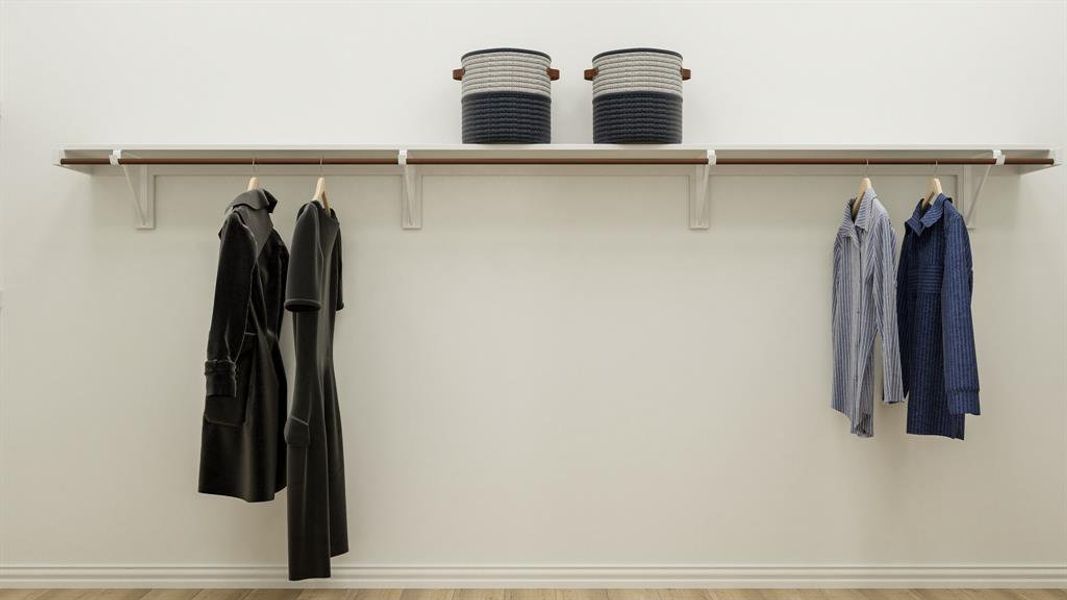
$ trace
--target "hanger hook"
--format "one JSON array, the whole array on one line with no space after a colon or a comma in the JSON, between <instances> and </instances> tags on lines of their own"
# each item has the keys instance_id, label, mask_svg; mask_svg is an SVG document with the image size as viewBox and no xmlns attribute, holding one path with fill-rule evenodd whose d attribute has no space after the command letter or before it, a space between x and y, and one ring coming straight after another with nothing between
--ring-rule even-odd
<instances>
[{"instance_id":1,"label":"hanger hook","mask_svg":"<svg viewBox=\"0 0 1067 600\"><path fill-rule=\"evenodd\" d=\"M864 176L867 177L869 176L869 168L870 164L869 163L869 159L865 159L865 167Z\"/></svg>"},{"instance_id":2,"label":"hanger hook","mask_svg":"<svg viewBox=\"0 0 1067 600\"><path fill-rule=\"evenodd\" d=\"M255 175L256 171L256 159L254 155L253 155L251 159L251 170L253 175Z\"/></svg>"},{"instance_id":3,"label":"hanger hook","mask_svg":"<svg viewBox=\"0 0 1067 600\"><path fill-rule=\"evenodd\" d=\"M320 176L324 176L324 155L323 155L321 156L320 157Z\"/></svg>"},{"instance_id":4,"label":"hanger hook","mask_svg":"<svg viewBox=\"0 0 1067 600\"><path fill-rule=\"evenodd\" d=\"M935 159L935 166L933 175L936 179L938 173L939 167L939 163L937 159Z\"/></svg>"}]
</instances>

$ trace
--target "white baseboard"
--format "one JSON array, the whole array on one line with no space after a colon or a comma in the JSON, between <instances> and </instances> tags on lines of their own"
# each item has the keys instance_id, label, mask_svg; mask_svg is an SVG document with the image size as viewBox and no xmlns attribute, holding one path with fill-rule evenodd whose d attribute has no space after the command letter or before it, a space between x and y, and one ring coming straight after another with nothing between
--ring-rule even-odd
<instances>
[{"instance_id":1,"label":"white baseboard","mask_svg":"<svg viewBox=\"0 0 1067 600\"><path fill-rule=\"evenodd\" d=\"M560 588L686 588L840 588L844 587L983 588L1028 587L1067 588L1067 565L909 565L871 566L795 565L705 565L469 566L335 565L332 578L295 583L288 582L284 565L18 565L0 565L0 587L237 587L462 588L510 588L537 587Z\"/></svg>"}]
</instances>

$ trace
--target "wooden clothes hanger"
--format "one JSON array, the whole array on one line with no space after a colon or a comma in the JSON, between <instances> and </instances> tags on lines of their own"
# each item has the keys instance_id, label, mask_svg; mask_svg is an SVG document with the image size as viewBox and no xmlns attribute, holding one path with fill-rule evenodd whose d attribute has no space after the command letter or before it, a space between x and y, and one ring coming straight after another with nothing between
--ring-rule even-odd
<instances>
[{"instance_id":1,"label":"wooden clothes hanger","mask_svg":"<svg viewBox=\"0 0 1067 600\"><path fill-rule=\"evenodd\" d=\"M929 181L927 193L923 203L926 207L930 206L935 198L939 195L943 193L942 185L937 175L938 164L935 160L935 170Z\"/></svg>"},{"instance_id":2,"label":"wooden clothes hanger","mask_svg":"<svg viewBox=\"0 0 1067 600\"><path fill-rule=\"evenodd\" d=\"M252 172L253 174L250 178L248 182L247 191L251 191L257 189L260 187L258 178L255 174L255 159L253 156L251 163Z\"/></svg>"},{"instance_id":3,"label":"wooden clothes hanger","mask_svg":"<svg viewBox=\"0 0 1067 600\"><path fill-rule=\"evenodd\" d=\"M326 180L322 173L324 158L320 158L320 175L317 180L313 200L318 200L326 210L331 210L326 193Z\"/></svg>"},{"instance_id":4,"label":"wooden clothes hanger","mask_svg":"<svg viewBox=\"0 0 1067 600\"><path fill-rule=\"evenodd\" d=\"M852 206L852 215L853 219L857 218L862 200L867 190L872 189L872 185L871 181L867 175L869 168L869 161L867 161L864 176L861 180L859 188Z\"/></svg>"},{"instance_id":5,"label":"wooden clothes hanger","mask_svg":"<svg viewBox=\"0 0 1067 600\"><path fill-rule=\"evenodd\" d=\"M325 209L330 210L330 206L326 194L325 177L319 177L316 184L315 193L313 199L320 201Z\"/></svg>"}]
</instances>

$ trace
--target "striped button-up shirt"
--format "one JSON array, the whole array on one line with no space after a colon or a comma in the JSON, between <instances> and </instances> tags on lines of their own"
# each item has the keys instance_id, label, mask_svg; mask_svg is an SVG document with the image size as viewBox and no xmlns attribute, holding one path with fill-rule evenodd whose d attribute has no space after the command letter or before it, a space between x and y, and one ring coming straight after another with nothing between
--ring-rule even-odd
<instances>
[{"instance_id":1,"label":"striped button-up shirt","mask_svg":"<svg viewBox=\"0 0 1067 600\"><path fill-rule=\"evenodd\" d=\"M854 220L852 214L853 198L845 207L843 219L834 244L834 267L832 317L834 373L832 407L850 418L852 433L862 437L873 436L873 351L876 332L881 339L884 378L883 402L895 403L903 400L896 307L896 275L894 266L895 236L887 213L872 189L868 189L860 200L859 210Z\"/></svg>"}]
</instances>

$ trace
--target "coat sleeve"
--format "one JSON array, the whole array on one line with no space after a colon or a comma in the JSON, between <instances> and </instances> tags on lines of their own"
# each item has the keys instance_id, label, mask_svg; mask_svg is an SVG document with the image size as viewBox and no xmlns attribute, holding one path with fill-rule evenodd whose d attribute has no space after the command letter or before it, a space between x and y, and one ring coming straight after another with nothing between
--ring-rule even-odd
<instances>
[{"instance_id":1,"label":"coat sleeve","mask_svg":"<svg viewBox=\"0 0 1067 600\"><path fill-rule=\"evenodd\" d=\"M293 313L309 313L322 309L322 281L324 265L320 244L319 226L316 213L305 206L298 215L292 239L286 285L285 308ZM289 446L304 447L310 445L310 416L311 408L310 393L319 385L317 371L313 364L302 364L305 360L299 357L299 347L294 385L294 392L289 414L284 429L284 439ZM300 327L301 316L297 314L294 318L294 328Z\"/></svg>"},{"instance_id":2,"label":"coat sleeve","mask_svg":"<svg viewBox=\"0 0 1067 600\"><path fill-rule=\"evenodd\" d=\"M874 275L874 285L877 326L882 345L883 369L884 378L883 403L901 403L904 399L900 353L900 344L897 313L896 272L894 260L896 241L892 227L886 218L880 225L882 230L877 251L877 270Z\"/></svg>"},{"instance_id":3,"label":"coat sleeve","mask_svg":"<svg viewBox=\"0 0 1067 600\"><path fill-rule=\"evenodd\" d=\"M945 223L945 260L942 285L942 339L944 362L944 378L950 414L980 414L979 403L979 388L971 306L973 282L972 260L968 234L962 218L957 215Z\"/></svg>"},{"instance_id":4,"label":"coat sleeve","mask_svg":"<svg viewBox=\"0 0 1067 600\"><path fill-rule=\"evenodd\" d=\"M906 231L902 244L896 279L896 299L898 330L898 348L900 357L901 371L902 397L907 397L910 391L909 368L911 358L910 325L912 319L910 302L908 298L908 269L910 265L910 247L913 242L911 234Z\"/></svg>"},{"instance_id":5,"label":"coat sleeve","mask_svg":"<svg viewBox=\"0 0 1067 600\"><path fill-rule=\"evenodd\" d=\"M319 227L315 212L304 207L298 217L293 236L290 253L290 259L286 285L285 308L293 312L316 311L322 307L321 288L324 267L322 253L319 243Z\"/></svg>"},{"instance_id":6,"label":"coat sleeve","mask_svg":"<svg viewBox=\"0 0 1067 600\"><path fill-rule=\"evenodd\" d=\"M334 254L336 258L334 262L336 271L334 281L335 303L335 310L340 310L344 308L343 289L343 276L342 259L343 251L340 232L338 232L335 243Z\"/></svg>"},{"instance_id":7,"label":"coat sleeve","mask_svg":"<svg viewBox=\"0 0 1067 600\"><path fill-rule=\"evenodd\" d=\"M219 233L220 248L212 316L208 339L207 360L205 364L207 407L206 415L210 420L238 425L242 412L234 401L237 393L236 370L236 361L245 341L245 328L256 256L256 247L253 235L236 212L230 212Z\"/></svg>"}]
</instances>

